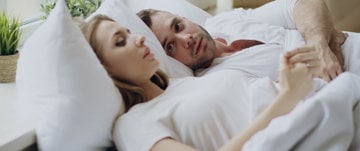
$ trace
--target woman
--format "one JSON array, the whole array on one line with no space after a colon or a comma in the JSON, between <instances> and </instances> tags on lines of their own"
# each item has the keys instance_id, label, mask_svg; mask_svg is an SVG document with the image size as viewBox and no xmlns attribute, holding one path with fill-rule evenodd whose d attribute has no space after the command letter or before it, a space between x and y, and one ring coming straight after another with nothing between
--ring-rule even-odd
<instances>
[{"instance_id":1,"label":"woman","mask_svg":"<svg viewBox=\"0 0 360 151\"><path fill-rule=\"evenodd\" d=\"M148 112L143 110L152 110L154 109L145 106L149 104L160 107L163 102L156 98L165 97L169 90L165 91L168 84L168 79L166 75L158 69L159 63L154 57L149 48L144 45L145 37L132 34L128 29L121 26L106 16L98 15L88 22L82 28L85 36L102 64L113 79L115 84L119 89L123 96L127 113L124 114L121 118L120 126L128 127L121 132L122 136L119 147L123 148L123 150L146 150L157 151L178 150L184 151L197 150L191 146L197 146L190 142L181 142L182 138L177 138L177 134L159 135L165 131L169 133L177 133L176 126L171 122L175 120L171 115L176 113L167 114L160 119L160 124L156 123L146 122L140 118ZM289 53L284 56L281 63L280 76L280 80L281 90L272 102L258 117L250 126L234 137L227 143L222 146L219 150L240 150L246 141L253 135L260 130L266 127L272 119L290 112L298 102L306 96L312 89L312 74L306 65L302 63L291 64L287 63L293 54ZM131 130L130 128L141 124L145 123L147 127ZM135 142L142 137L148 137L145 142ZM133 115L137 115L139 119L127 118ZM166 104L164 108L160 108L166 112ZM176 110L177 103L174 107ZM150 111L147 113L152 114ZM146 131L146 133L141 132Z\"/></svg>"},{"instance_id":2,"label":"woman","mask_svg":"<svg viewBox=\"0 0 360 151\"><path fill-rule=\"evenodd\" d=\"M125 101L125 108L127 112L134 105L150 100L163 92L166 88L168 84L168 78L162 71L158 69L159 63L149 49L144 44L145 39L144 36L135 35L131 34L129 30L114 23L114 21L106 16L97 16L91 21L82 27L86 38L89 42L95 53L111 77L112 77L115 84L119 89ZM103 29L110 29L105 31L105 33L97 32L96 28ZM105 24L104 21L113 23L114 24Z\"/></svg>"}]
</instances>

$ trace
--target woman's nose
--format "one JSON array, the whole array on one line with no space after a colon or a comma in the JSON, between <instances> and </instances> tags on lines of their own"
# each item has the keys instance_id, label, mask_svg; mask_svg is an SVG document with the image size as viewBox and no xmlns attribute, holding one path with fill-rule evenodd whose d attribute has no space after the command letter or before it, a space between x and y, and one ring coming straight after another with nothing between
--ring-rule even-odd
<instances>
[{"instance_id":1,"label":"woman's nose","mask_svg":"<svg viewBox=\"0 0 360 151\"><path fill-rule=\"evenodd\" d=\"M145 40L145 36L141 35L136 35L135 37L136 41L136 45L140 47L143 46L144 46Z\"/></svg>"}]
</instances>

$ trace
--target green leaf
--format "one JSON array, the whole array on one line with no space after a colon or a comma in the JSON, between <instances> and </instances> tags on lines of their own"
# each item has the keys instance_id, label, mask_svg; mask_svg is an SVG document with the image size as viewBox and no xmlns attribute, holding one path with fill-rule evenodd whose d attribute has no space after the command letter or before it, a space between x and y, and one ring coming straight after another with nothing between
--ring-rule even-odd
<instances>
[{"instance_id":1,"label":"green leaf","mask_svg":"<svg viewBox=\"0 0 360 151\"><path fill-rule=\"evenodd\" d=\"M101 4L102 0L66 0L67 7L68 7L72 16L72 17L83 16L81 17L86 17L88 16L98 8ZM45 3L41 5L41 11L43 12L42 19L46 19L50 12L54 7L55 6L55 2L51 2L47 0Z\"/></svg>"},{"instance_id":2,"label":"green leaf","mask_svg":"<svg viewBox=\"0 0 360 151\"><path fill-rule=\"evenodd\" d=\"M17 46L20 38L20 34L19 27L20 26L19 21L17 17L10 17L4 12L0 12L0 55L11 55L16 53L17 51Z\"/></svg>"}]
</instances>

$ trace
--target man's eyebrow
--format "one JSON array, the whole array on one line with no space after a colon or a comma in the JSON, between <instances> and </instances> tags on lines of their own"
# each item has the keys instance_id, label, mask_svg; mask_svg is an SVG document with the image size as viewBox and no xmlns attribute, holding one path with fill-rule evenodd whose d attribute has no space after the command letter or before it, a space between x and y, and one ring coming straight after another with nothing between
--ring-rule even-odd
<instances>
[{"instance_id":1,"label":"man's eyebrow","mask_svg":"<svg viewBox=\"0 0 360 151\"><path fill-rule=\"evenodd\" d=\"M170 30L172 30L177 22L178 20L176 17L172 19L170 26Z\"/></svg>"},{"instance_id":2,"label":"man's eyebrow","mask_svg":"<svg viewBox=\"0 0 360 151\"><path fill-rule=\"evenodd\" d=\"M167 38L165 38L161 45L162 45L163 48L165 48L165 45L167 41Z\"/></svg>"},{"instance_id":3,"label":"man's eyebrow","mask_svg":"<svg viewBox=\"0 0 360 151\"><path fill-rule=\"evenodd\" d=\"M169 28L170 30L171 32L177 22L178 19L175 17L171 20L170 28ZM162 47L165 48L165 45L167 41L167 39L166 37L162 43Z\"/></svg>"}]
</instances>

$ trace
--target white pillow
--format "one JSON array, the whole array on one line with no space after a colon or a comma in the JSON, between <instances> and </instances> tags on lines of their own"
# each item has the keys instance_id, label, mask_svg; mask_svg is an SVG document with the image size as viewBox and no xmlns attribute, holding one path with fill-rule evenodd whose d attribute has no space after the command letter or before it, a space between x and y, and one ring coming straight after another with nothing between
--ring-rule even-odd
<instances>
[{"instance_id":1,"label":"white pillow","mask_svg":"<svg viewBox=\"0 0 360 151\"><path fill-rule=\"evenodd\" d=\"M181 10L185 11L189 10L189 12L195 11L193 10L195 9L191 7L196 7L195 13L196 11L197 13L201 11L207 13L201 9L208 9L216 6L217 1L215 0L208 0L204 1L196 0L186 0L185 3L188 3L188 4L184 4L183 0L179 0L173 1L175 0L165 1L165 3L166 4L160 3L156 0L155 0L150 2L154 3L158 3L154 5L157 5L161 7L167 7L168 10L170 10L170 12L179 6L173 5L173 2L177 3L181 3L181 5L185 5L179 7L183 7L185 8ZM149 0L123 0L125 5L129 7L128 8L136 12L141 11L139 10L144 9L147 4L145 2ZM183 6L189 6L187 5L189 4L191 5L189 8ZM170 1L172 5L168 5ZM198 16L201 16L197 14L195 14Z\"/></svg>"},{"instance_id":2,"label":"white pillow","mask_svg":"<svg viewBox=\"0 0 360 151\"><path fill-rule=\"evenodd\" d=\"M189 2L202 9L209 9L214 7L217 5L217 1L219 0L204 0L206 1L202 0L186 0Z\"/></svg>"},{"instance_id":3,"label":"white pillow","mask_svg":"<svg viewBox=\"0 0 360 151\"><path fill-rule=\"evenodd\" d=\"M211 15L200 8L192 4L185 0L178 0L174 1L164 0L146 0L146 4L144 8L150 8L167 11L180 16L185 17L194 22L198 24L203 26L205 24L206 20L206 19L211 17Z\"/></svg>"},{"instance_id":4,"label":"white pillow","mask_svg":"<svg viewBox=\"0 0 360 151\"><path fill-rule=\"evenodd\" d=\"M80 29L74 24L64 3L64 0L60 0L48 18L32 35L26 42L21 52L17 70L16 84L18 93L18 106L19 112L23 119L31 120L35 120L39 122L36 128L37 140L38 146L40 150L48 151L91 151L102 150L106 147L111 146L112 135L111 134L113 123L117 116L124 111L121 96L97 58L82 34Z\"/></svg>"},{"instance_id":5,"label":"white pillow","mask_svg":"<svg viewBox=\"0 0 360 151\"><path fill-rule=\"evenodd\" d=\"M90 16L87 20L97 14L103 14L113 19L120 24L130 29L134 33L144 35L146 38L146 44L151 50L160 63L160 68L166 72L170 77L175 77L194 76L192 70L173 58L167 56L160 43L155 36L147 26L143 23L139 17L137 17L136 12L142 9L147 8L153 8L167 11L175 13L188 18L193 21L201 25L205 24L205 19L212 16L201 9L191 4L185 0L170 1L166 0L149 0L143 1L139 5L138 0L105 0L102 4L98 10Z\"/></svg>"}]
</instances>

